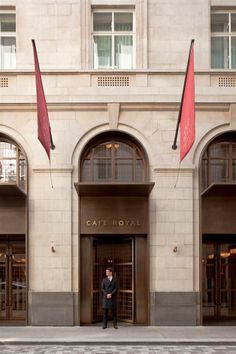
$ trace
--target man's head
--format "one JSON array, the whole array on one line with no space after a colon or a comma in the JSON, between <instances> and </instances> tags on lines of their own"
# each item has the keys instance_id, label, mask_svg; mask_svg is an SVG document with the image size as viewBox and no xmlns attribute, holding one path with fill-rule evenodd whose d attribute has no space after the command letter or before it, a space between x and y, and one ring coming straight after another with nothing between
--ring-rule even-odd
<instances>
[{"instance_id":1,"label":"man's head","mask_svg":"<svg viewBox=\"0 0 236 354\"><path fill-rule=\"evenodd\" d=\"M107 277L112 276L113 271L112 268L108 267L110 268L106 268L106 276L109 276Z\"/></svg>"}]
</instances>

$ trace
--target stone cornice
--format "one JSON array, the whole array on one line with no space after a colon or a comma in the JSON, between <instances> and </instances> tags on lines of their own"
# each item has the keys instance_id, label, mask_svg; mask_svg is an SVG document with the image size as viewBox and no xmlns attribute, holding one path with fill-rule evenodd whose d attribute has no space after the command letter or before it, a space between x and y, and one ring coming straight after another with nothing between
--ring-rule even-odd
<instances>
[{"instance_id":1,"label":"stone cornice","mask_svg":"<svg viewBox=\"0 0 236 354\"><path fill-rule=\"evenodd\" d=\"M130 70L71 70L65 70L41 69L41 73L44 75L93 75L97 76L102 75L136 75L140 74L147 75L185 75L185 69L175 70L169 70L165 69L155 70L150 69ZM195 75L225 75L223 76L232 75L236 75L236 70L223 70L213 69L211 70L195 70ZM36 73L32 70L28 69L23 69L21 70L0 70L0 77L5 76L30 75L34 75Z\"/></svg>"},{"instance_id":2,"label":"stone cornice","mask_svg":"<svg viewBox=\"0 0 236 354\"><path fill-rule=\"evenodd\" d=\"M73 168L72 167L64 168L51 168L51 169L43 167L35 167L37 168L32 168L32 171L35 173L57 173L62 174L60 173L71 174L73 170Z\"/></svg>"},{"instance_id":3,"label":"stone cornice","mask_svg":"<svg viewBox=\"0 0 236 354\"><path fill-rule=\"evenodd\" d=\"M154 173L192 173L190 174L194 173L195 168L189 168L185 167L175 168L177 167L171 168L165 167L161 167L159 168L155 168L153 169Z\"/></svg>"},{"instance_id":4,"label":"stone cornice","mask_svg":"<svg viewBox=\"0 0 236 354\"><path fill-rule=\"evenodd\" d=\"M120 111L179 111L180 103L166 102L130 102L124 103L120 102ZM89 103L75 103L65 102L63 103L47 103L48 110L57 112L58 111L62 112L65 111L108 111L108 104L114 102L100 103L91 102ZM14 112L27 111L36 112L36 103L0 103L0 112ZM196 103L195 107L197 112L198 111L225 112L229 112L230 108L230 103L216 103L212 102L210 103Z\"/></svg>"}]
</instances>

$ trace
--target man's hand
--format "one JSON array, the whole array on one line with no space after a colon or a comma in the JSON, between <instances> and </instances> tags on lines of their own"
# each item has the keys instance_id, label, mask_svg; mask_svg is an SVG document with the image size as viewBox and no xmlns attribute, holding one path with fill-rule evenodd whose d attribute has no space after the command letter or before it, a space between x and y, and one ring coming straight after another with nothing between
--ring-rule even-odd
<instances>
[{"instance_id":1,"label":"man's hand","mask_svg":"<svg viewBox=\"0 0 236 354\"><path fill-rule=\"evenodd\" d=\"M107 299L111 299L112 298L112 294L107 294Z\"/></svg>"}]
</instances>

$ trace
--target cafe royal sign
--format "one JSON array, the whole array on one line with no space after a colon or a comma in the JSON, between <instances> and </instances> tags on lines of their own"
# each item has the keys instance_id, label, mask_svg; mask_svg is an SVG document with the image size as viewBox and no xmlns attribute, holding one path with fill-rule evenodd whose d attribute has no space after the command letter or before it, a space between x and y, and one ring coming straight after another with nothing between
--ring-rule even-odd
<instances>
[{"instance_id":1,"label":"cafe royal sign","mask_svg":"<svg viewBox=\"0 0 236 354\"><path fill-rule=\"evenodd\" d=\"M113 197L111 198L107 197L103 198L89 197L81 198L80 206L80 234L148 234L148 200L144 197L134 198L136 197Z\"/></svg>"}]
</instances>

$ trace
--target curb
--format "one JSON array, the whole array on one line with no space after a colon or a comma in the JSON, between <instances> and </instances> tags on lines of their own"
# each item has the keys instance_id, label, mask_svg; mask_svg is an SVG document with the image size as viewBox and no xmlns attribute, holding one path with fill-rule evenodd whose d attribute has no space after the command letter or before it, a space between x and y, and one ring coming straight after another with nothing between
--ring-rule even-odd
<instances>
[{"instance_id":1,"label":"curb","mask_svg":"<svg viewBox=\"0 0 236 354\"><path fill-rule=\"evenodd\" d=\"M45 345L50 346L56 345L71 346L111 346L166 346L173 345L178 346L183 345L206 346L236 346L236 341L228 340L230 341L208 341L210 340L205 341L201 340L202 341L192 341L194 340L188 341L184 340L178 341L137 341L127 341L123 342L111 341L99 341L95 342L81 341L53 341L55 342L49 341L6 341L0 340L0 346L26 345L26 346L30 345L43 346Z\"/></svg>"}]
</instances>

